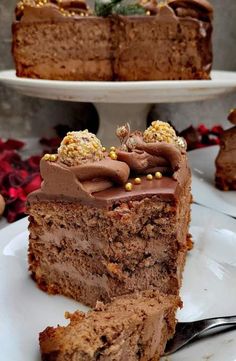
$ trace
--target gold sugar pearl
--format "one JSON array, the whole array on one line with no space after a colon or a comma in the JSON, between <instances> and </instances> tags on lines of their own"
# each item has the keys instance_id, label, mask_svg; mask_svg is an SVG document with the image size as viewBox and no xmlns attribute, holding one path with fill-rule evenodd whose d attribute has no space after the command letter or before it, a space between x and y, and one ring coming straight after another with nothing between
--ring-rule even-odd
<instances>
[{"instance_id":1,"label":"gold sugar pearl","mask_svg":"<svg viewBox=\"0 0 236 361\"><path fill-rule=\"evenodd\" d=\"M49 154L45 154L43 157L43 159L47 161L48 160L50 159L51 155Z\"/></svg>"},{"instance_id":2,"label":"gold sugar pearl","mask_svg":"<svg viewBox=\"0 0 236 361\"><path fill-rule=\"evenodd\" d=\"M112 146L111 148L110 146L110 151L113 152L117 151L116 150L116 147Z\"/></svg>"},{"instance_id":3,"label":"gold sugar pearl","mask_svg":"<svg viewBox=\"0 0 236 361\"><path fill-rule=\"evenodd\" d=\"M162 173L158 171L155 173L155 178L157 179L161 179L162 177Z\"/></svg>"},{"instance_id":4,"label":"gold sugar pearl","mask_svg":"<svg viewBox=\"0 0 236 361\"><path fill-rule=\"evenodd\" d=\"M127 191L131 191L133 187L132 183L126 183L125 186L125 190Z\"/></svg>"},{"instance_id":5,"label":"gold sugar pearl","mask_svg":"<svg viewBox=\"0 0 236 361\"><path fill-rule=\"evenodd\" d=\"M118 156L117 158L117 154L113 151L109 153L110 158L113 160L117 160Z\"/></svg>"},{"instance_id":6,"label":"gold sugar pearl","mask_svg":"<svg viewBox=\"0 0 236 361\"><path fill-rule=\"evenodd\" d=\"M134 179L134 183L137 185L141 184L141 178L138 178L138 177Z\"/></svg>"},{"instance_id":7,"label":"gold sugar pearl","mask_svg":"<svg viewBox=\"0 0 236 361\"><path fill-rule=\"evenodd\" d=\"M148 174L146 177L147 180L153 180L153 175L152 174Z\"/></svg>"},{"instance_id":8,"label":"gold sugar pearl","mask_svg":"<svg viewBox=\"0 0 236 361\"><path fill-rule=\"evenodd\" d=\"M52 154L50 157L50 161L55 162L57 160L58 156L56 154Z\"/></svg>"},{"instance_id":9,"label":"gold sugar pearl","mask_svg":"<svg viewBox=\"0 0 236 361\"><path fill-rule=\"evenodd\" d=\"M106 147L102 147L102 152L106 152Z\"/></svg>"}]
</instances>

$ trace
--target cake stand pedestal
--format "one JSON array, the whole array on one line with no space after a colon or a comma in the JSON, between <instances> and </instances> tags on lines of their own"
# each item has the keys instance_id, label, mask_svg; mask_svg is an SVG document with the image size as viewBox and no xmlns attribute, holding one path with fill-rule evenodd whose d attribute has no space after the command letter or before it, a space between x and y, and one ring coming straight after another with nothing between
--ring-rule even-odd
<instances>
[{"instance_id":1,"label":"cake stand pedestal","mask_svg":"<svg viewBox=\"0 0 236 361\"><path fill-rule=\"evenodd\" d=\"M20 93L25 95L47 99L83 102L92 102L95 106L99 114L100 124L98 135L104 145L117 143L115 132L116 126L129 122L132 129L145 129L147 116L149 110L152 104L165 103L186 102L210 99L229 92L236 90L236 72L218 71L212 71L212 80L168 81L115 82L71 81L56 81L32 79L20 78L16 77L14 69L0 72L0 82L14 89Z\"/></svg>"},{"instance_id":2,"label":"cake stand pedestal","mask_svg":"<svg viewBox=\"0 0 236 361\"><path fill-rule=\"evenodd\" d=\"M104 145L116 145L119 143L118 139L115 135L115 131L117 126L124 125L125 123L129 123L133 129L145 130L146 126L146 122L147 116L151 108L151 104L114 104L94 103L99 115L100 123L99 129L97 134L98 138L102 140Z\"/></svg>"}]
</instances>

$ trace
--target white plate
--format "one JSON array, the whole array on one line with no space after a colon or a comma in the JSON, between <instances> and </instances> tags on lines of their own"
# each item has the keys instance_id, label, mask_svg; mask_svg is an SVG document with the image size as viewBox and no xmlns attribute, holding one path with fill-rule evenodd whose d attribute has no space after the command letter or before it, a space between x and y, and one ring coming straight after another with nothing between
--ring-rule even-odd
<instances>
[{"instance_id":1,"label":"white plate","mask_svg":"<svg viewBox=\"0 0 236 361\"><path fill-rule=\"evenodd\" d=\"M226 214L236 217L236 191L227 191L227 192L218 190L215 186L214 180L215 178L215 160L219 150L219 146L212 146L210 147L204 148L191 151L188 154L193 177L192 182L192 190L194 201L198 203Z\"/></svg>"},{"instance_id":2,"label":"white plate","mask_svg":"<svg viewBox=\"0 0 236 361\"><path fill-rule=\"evenodd\" d=\"M7 222L5 218L1 218L0 221L0 230L5 227L6 227L8 223Z\"/></svg>"},{"instance_id":3,"label":"white plate","mask_svg":"<svg viewBox=\"0 0 236 361\"><path fill-rule=\"evenodd\" d=\"M86 308L76 302L60 296L49 296L38 289L27 273L27 220L24 219L6 228L0 232L0 342L1 348L0 361L40 361L38 346L38 333L49 325L66 324L63 317L65 310L72 311L77 309L86 310ZM236 221L230 217L197 205L193 205L191 232L195 242L194 250L189 254L184 274L184 281L182 291L182 296L184 303L184 307L179 313L179 320L188 321L210 317L231 315L236 314ZM236 361L236 330L199 341L167 358L162 361L198 361L202 360L219 361Z\"/></svg>"},{"instance_id":4,"label":"white plate","mask_svg":"<svg viewBox=\"0 0 236 361\"><path fill-rule=\"evenodd\" d=\"M236 72L218 71L212 71L212 80L169 81L151 81L129 82L104 82L82 81L56 81L32 79L20 78L16 77L15 70L0 71L0 81L6 85L11 87L23 94L36 97L60 100L101 103L149 103L193 101L207 99L232 91L236 88Z\"/></svg>"}]
</instances>

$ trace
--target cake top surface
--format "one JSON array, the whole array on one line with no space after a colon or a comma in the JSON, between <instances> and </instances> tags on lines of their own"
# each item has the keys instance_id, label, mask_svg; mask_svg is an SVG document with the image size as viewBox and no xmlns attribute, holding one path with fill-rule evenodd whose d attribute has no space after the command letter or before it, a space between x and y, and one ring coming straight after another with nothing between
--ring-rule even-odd
<instances>
[{"instance_id":1,"label":"cake top surface","mask_svg":"<svg viewBox=\"0 0 236 361\"><path fill-rule=\"evenodd\" d=\"M40 168L43 181L40 190L30 195L28 199L32 201L41 198L62 200L77 200L83 203L110 206L115 203L133 199L139 199L145 196L149 197L155 195L165 199L172 199L177 196L178 190L189 176L189 171L186 156L186 143L184 139L177 136L174 129L167 123L160 121L154 121L144 132L138 131L131 131L129 124L118 127L116 133L120 141L120 146L116 147L112 146L108 149L104 148L99 139L93 134L87 131L69 132L62 141L57 154L45 154L40 163Z\"/></svg>"},{"instance_id":2,"label":"cake top surface","mask_svg":"<svg viewBox=\"0 0 236 361\"><path fill-rule=\"evenodd\" d=\"M149 290L134 294L117 297L110 303L106 305L98 302L94 311L90 311L86 315L78 311L72 315L68 314L66 315L70 320L70 324L66 327L58 327L57 329L49 328L40 334L40 342L42 353L50 353L56 351L63 351L64 353L77 349L85 350L92 355L99 350L103 350L111 345L123 343L123 338L127 337L133 333L134 329L140 328L140 337L147 337L148 333L152 334L154 328L161 332L162 325L162 321L167 311L171 308L174 313L178 307L181 307L181 301L177 296L162 295L157 291ZM145 326L145 334L142 335L140 325ZM155 316L155 325L152 320ZM150 347L149 352L153 352Z\"/></svg>"},{"instance_id":3,"label":"cake top surface","mask_svg":"<svg viewBox=\"0 0 236 361\"><path fill-rule=\"evenodd\" d=\"M87 5L85 0L20 0L16 7L16 20L26 22L48 20L52 21L79 18L94 15L105 17L112 15L146 16L155 15L165 19L174 19L187 17L205 21L211 20L213 9L210 3L206 0L166 0L162 1L154 0L135 0L131 1L123 0L96 0L94 10L91 10Z\"/></svg>"}]
</instances>

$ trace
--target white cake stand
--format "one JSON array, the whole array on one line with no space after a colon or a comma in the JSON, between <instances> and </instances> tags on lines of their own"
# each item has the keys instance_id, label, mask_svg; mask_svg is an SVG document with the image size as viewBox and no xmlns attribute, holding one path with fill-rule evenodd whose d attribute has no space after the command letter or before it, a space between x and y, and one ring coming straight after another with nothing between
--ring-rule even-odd
<instances>
[{"instance_id":1,"label":"white cake stand","mask_svg":"<svg viewBox=\"0 0 236 361\"><path fill-rule=\"evenodd\" d=\"M116 126L129 121L133 129L144 129L146 125L146 120L151 104L177 102L186 102L204 100L213 98L236 89L236 72L216 71L212 71L212 80L190 81L153 81L131 82L96 82L86 81L82 82L76 81L57 81L30 79L16 77L14 69L0 72L0 82L14 89L20 93L25 95L42 98L68 101L89 102L93 102L99 114L100 122L100 126L98 135L104 144L115 144L117 141L114 132Z\"/></svg>"}]
</instances>

